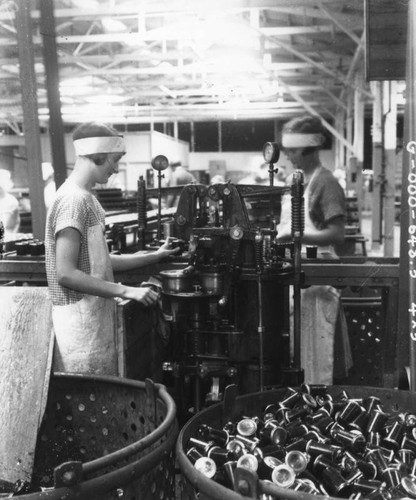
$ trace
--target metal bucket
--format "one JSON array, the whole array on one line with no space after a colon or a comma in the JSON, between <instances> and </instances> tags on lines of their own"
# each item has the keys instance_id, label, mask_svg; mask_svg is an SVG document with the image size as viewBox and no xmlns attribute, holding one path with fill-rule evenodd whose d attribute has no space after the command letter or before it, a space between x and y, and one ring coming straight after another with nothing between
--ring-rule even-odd
<instances>
[{"instance_id":1,"label":"metal bucket","mask_svg":"<svg viewBox=\"0 0 416 500\"><path fill-rule=\"evenodd\" d=\"M286 388L244 395L239 397L235 397L235 387L228 387L224 398L224 402L208 408L200 412L190 419L182 429L179 435L176 448L177 459L182 473L181 500L248 500L253 497L244 496L208 478L194 468L185 453L187 441L197 434L197 430L202 423L214 427L221 428L228 422L243 415L259 415L264 407L269 404L278 402L286 392ZM338 394L343 390L347 391L351 398L362 398L373 396L380 398L386 411L397 414L407 410L414 412L416 405L416 394L410 392L379 388L352 386L333 386L328 388L328 392L334 396ZM260 493L270 494L272 497L293 500L330 500L335 497L315 495L279 487L273 484L260 480L259 485Z\"/></svg>"},{"instance_id":2,"label":"metal bucket","mask_svg":"<svg viewBox=\"0 0 416 500\"><path fill-rule=\"evenodd\" d=\"M125 498L130 500L173 499L175 494L174 446L178 433L175 404L164 386L150 381L140 382L116 377L69 374L55 374L51 380L46 411L39 433L36 451L32 486L36 488L47 488L47 490L18 496L23 500L48 499L83 500Z\"/></svg>"}]
</instances>

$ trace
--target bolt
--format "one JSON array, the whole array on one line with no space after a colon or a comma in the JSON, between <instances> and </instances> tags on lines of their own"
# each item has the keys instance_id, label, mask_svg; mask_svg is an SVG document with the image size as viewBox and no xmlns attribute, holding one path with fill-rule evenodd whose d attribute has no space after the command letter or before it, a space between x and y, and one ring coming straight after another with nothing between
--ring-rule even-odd
<instances>
[{"instance_id":1,"label":"bolt","mask_svg":"<svg viewBox=\"0 0 416 500\"><path fill-rule=\"evenodd\" d=\"M247 480L241 479L238 482L238 492L242 494L243 495L248 496L250 492L250 488L248 483Z\"/></svg>"},{"instance_id":2,"label":"bolt","mask_svg":"<svg viewBox=\"0 0 416 500\"><path fill-rule=\"evenodd\" d=\"M73 471L67 471L63 474L62 478L62 482L67 485L69 485L73 484L76 478L75 472Z\"/></svg>"}]
</instances>

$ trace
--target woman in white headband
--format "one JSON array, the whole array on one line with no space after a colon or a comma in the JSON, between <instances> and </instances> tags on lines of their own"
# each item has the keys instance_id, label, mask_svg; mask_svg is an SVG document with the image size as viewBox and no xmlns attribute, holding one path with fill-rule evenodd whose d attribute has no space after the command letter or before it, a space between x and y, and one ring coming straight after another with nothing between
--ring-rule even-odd
<instances>
[{"instance_id":1,"label":"woman in white headband","mask_svg":"<svg viewBox=\"0 0 416 500\"><path fill-rule=\"evenodd\" d=\"M302 170L304 175L304 186L305 227L302 239L302 244L317 246L320 254L329 257L335 254L333 245L341 244L344 239L345 209L345 193L331 171L321 165L319 152L325 140L324 131L321 121L318 117L307 115L292 120L285 124L282 130L281 146L283 151L296 169ZM302 291L301 322L301 360L306 382L331 385L334 377L340 379L346 376L352 365L352 361L347 329L339 292L331 286L313 286ZM280 223L278 227L277 241L285 242L292 240L291 227L291 199L289 195L283 197ZM291 186L292 180L290 175L286 182Z\"/></svg>"},{"instance_id":2,"label":"woman in white headband","mask_svg":"<svg viewBox=\"0 0 416 500\"><path fill-rule=\"evenodd\" d=\"M57 191L54 199L48 210L45 240L47 276L50 296L53 304L52 314L55 337L54 371L117 375L117 352L114 338L116 297L135 300L146 306L154 304L157 299L157 293L149 287L131 287L113 282L113 271L131 269L154 263L177 251L169 249L169 240L156 251L148 254L110 255L105 236L105 211L91 191L96 183L105 184L110 176L118 172L118 162L125 153L124 140L117 130L105 124L91 122L78 126L73 133L73 142L76 155L76 161L72 173Z\"/></svg>"}]
</instances>

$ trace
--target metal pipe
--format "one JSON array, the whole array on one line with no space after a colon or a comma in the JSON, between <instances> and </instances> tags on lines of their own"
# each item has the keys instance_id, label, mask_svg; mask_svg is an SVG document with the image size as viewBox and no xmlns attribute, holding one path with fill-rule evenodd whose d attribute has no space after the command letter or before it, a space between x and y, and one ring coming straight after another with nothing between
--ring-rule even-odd
<instances>
[{"instance_id":1,"label":"metal pipe","mask_svg":"<svg viewBox=\"0 0 416 500\"><path fill-rule=\"evenodd\" d=\"M292 205L292 210L291 227L294 246L294 252L293 256L294 266L294 368L298 370L301 368L300 354L301 352L300 342L301 338L301 252L301 239L304 229L304 201L303 197L304 181L303 172L297 169L293 175L293 179L291 193L292 197L291 201Z\"/></svg>"},{"instance_id":2,"label":"metal pipe","mask_svg":"<svg viewBox=\"0 0 416 500\"><path fill-rule=\"evenodd\" d=\"M259 349L259 390L263 392L264 386L264 351L263 346L264 342L263 307L262 272L262 260L263 240L263 236L260 230L258 230L255 237L255 252L257 276L258 302L258 325L257 329L258 333Z\"/></svg>"}]
</instances>

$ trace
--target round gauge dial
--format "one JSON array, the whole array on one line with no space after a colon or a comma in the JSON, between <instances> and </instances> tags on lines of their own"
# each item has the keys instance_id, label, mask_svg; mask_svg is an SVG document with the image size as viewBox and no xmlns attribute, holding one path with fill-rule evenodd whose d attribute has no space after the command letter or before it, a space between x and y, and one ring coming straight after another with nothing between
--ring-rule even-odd
<instances>
[{"instance_id":1,"label":"round gauge dial","mask_svg":"<svg viewBox=\"0 0 416 500\"><path fill-rule=\"evenodd\" d=\"M280 151L278 146L277 143L269 142L268 142L264 144L263 149L263 154L264 160L268 163L276 163L278 160L280 155Z\"/></svg>"},{"instance_id":2,"label":"round gauge dial","mask_svg":"<svg viewBox=\"0 0 416 500\"><path fill-rule=\"evenodd\" d=\"M168 168L169 164L169 162L166 156L162 155L157 155L157 156L153 158L151 164L154 169L158 171L162 171Z\"/></svg>"}]
</instances>

